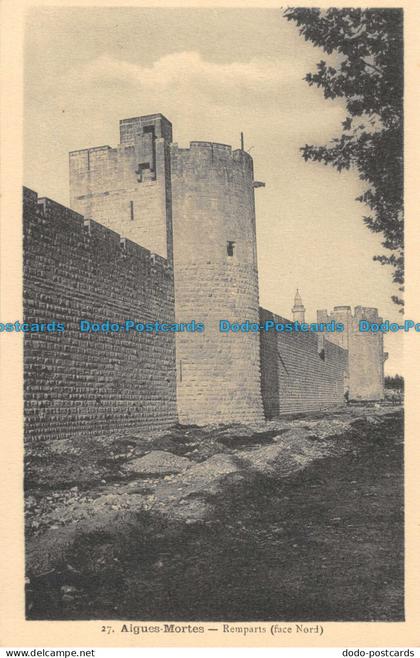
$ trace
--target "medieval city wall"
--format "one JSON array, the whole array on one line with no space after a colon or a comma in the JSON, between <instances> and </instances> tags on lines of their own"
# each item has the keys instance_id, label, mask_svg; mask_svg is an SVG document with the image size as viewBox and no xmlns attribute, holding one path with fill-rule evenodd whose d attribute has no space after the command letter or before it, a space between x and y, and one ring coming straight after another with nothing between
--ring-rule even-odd
<instances>
[{"instance_id":1,"label":"medieval city wall","mask_svg":"<svg viewBox=\"0 0 420 658\"><path fill-rule=\"evenodd\" d=\"M346 350L334 344L321 335L306 333L281 333L260 331L261 365L261 386L264 411L267 418L271 419L283 414L322 410L342 405L344 401L344 376L347 368L348 354ZM260 323L262 324L269 320L284 324L291 321L260 308Z\"/></svg>"},{"instance_id":2,"label":"medieval city wall","mask_svg":"<svg viewBox=\"0 0 420 658\"><path fill-rule=\"evenodd\" d=\"M173 274L166 261L94 221L85 221L82 216L48 199L38 199L35 192L25 189L24 204L24 320L31 323L64 322L65 333L26 333L24 348L25 438L58 438L70 435L90 436L134 429L164 427L176 423L175 336L171 334L82 334L79 330L79 319L120 322L129 319L137 321L174 321Z\"/></svg>"},{"instance_id":3,"label":"medieval city wall","mask_svg":"<svg viewBox=\"0 0 420 658\"><path fill-rule=\"evenodd\" d=\"M70 153L70 186L72 211L26 189L24 206L25 320L35 322L65 322L65 333L26 334L25 340L25 413L27 437L87 435L169 426L177 421L185 424L250 423L284 414L323 410L341 405L348 390L351 399L380 399L383 394L383 336L354 331L360 318L378 320L376 309L356 308L354 318L349 307L336 307L333 313L319 312L318 321L344 321L345 332L318 336L310 333L221 332L219 321L259 323L268 320L289 322L259 307L254 189L262 184L254 180L252 157L245 150L210 142L193 142L185 149L172 142L172 125L162 114L153 114L120 121L120 144L79 150ZM171 321L204 323L204 332L145 334L81 334L78 326L80 319L121 322L127 319L139 322ZM304 321L305 308L297 290L292 312L295 320Z\"/></svg>"}]
</instances>

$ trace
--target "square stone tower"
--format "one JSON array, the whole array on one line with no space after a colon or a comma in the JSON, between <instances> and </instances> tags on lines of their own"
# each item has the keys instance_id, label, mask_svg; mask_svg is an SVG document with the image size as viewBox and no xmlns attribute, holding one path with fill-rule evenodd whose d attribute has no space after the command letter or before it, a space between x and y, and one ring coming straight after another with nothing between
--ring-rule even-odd
<instances>
[{"instance_id":1,"label":"square stone tower","mask_svg":"<svg viewBox=\"0 0 420 658\"><path fill-rule=\"evenodd\" d=\"M94 219L140 245L172 262L172 232L170 164L169 145L172 140L172 125L162 114L155 114L120 120L120 143L115 149L108 146L95 147L71 152L69 157L70 173L70 206L88 219Z\"/></svg>"},{"instance_id":2,"label":"square stone tower","mask_svg":"<svg viewBox=\"0 0 420 658\"><path fill-rule=\"evenodd\" d=\"M330 314L325 310L318 310L317 315L317 321L326 323L334 321L344 324L344 332L332 332L328 334L328 340L348 350L348 370L346 379L350 400L382 400L384 396L384 365L387 355L384 351L383 336L381 332L359 332L359 322L364 319L374 323L381 323L383 318L379 317L377 308L357 306L354 310L353 316L351 306L336 306Z\"/></svg>"}]
</instances>

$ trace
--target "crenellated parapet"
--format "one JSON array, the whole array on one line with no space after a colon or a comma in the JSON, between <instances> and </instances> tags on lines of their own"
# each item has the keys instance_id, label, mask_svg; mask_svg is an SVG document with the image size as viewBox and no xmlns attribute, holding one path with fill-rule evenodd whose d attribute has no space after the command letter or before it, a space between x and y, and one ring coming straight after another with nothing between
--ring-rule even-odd
<instances>
[{"instance_id":1,"label":"crenellated parapet","mask_svg":"<svg viewBox=\"0 0 420 658\"><path fill-rule=\"evenodd\" d=\"M191 141L189 148L181 148L175 143L171 145L171 166L173 171L179 175L193 171L199 172L203 175L211 176L216 178L225 176L229 182L234 175L248 178L251 188L253 184L253 161L251 156L246 151L239 149L234 149L229 145L219 143L200 141Z\"/></svg>"},{"instance_id":2,"label":"crenellated parapet","mask_svg":"<svg viewBox=\"0 0 420 658\"><path fill-rule=\"evenodd\" d=\"M71 243L78 243L82 249L89 248L89 244L105 257L117 254L122 258L127 255L148 265L147 274L156 273L158 269L162 272L171 271L166 259L159 255L154 253L113 230L91 219L87 219L79 213L47 197L39 197L37 193L24 187L23 196L24 217L29 221L28 229L32 230L37 226L51 226L52 221L66 235ZM32 212L28 218L28 211Z\"/></svg>"}]
</instances>

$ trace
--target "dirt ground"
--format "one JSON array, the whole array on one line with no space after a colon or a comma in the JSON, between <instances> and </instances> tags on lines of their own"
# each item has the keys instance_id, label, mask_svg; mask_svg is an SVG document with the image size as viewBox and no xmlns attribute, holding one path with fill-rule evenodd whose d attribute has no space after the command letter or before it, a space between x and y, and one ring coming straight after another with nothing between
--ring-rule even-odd
<instances>
[{"instance_id":1,"label":"dirt ground","mask_svg":"<svg viewBox=\"0 0 420 658\"><path fill-rule=\"evenodd\" d=\"M401 409L373 406L348 408L327 415L314 414L248 427L178 427L156 435L138 435L74 441L62 439L26 448L27 617L31 619L241 620L403 620L403 425Z\"/></svg>"}]
</instances>

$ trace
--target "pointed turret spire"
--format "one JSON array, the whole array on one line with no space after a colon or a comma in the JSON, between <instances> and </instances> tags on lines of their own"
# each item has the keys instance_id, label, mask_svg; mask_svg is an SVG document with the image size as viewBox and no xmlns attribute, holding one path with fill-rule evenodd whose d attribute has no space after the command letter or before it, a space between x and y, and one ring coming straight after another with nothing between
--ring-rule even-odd
<instances>
[{"instance_id":1,"label":"pointed turret spire","mask_svg":"<svg viewBox=\"0 0 420 658\"><path fill-rule=\"evenodd\" d=\"M297 288L294 300L294 305L292 309L293 320L301 323L305 322L305 308L302 301L299 291Z\"/></svg>"}]
</instances>

